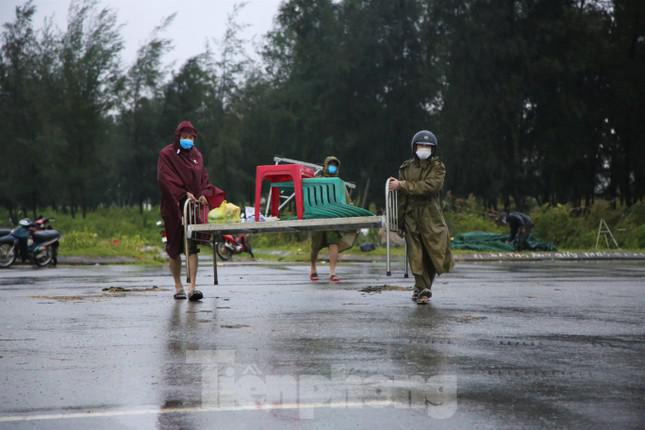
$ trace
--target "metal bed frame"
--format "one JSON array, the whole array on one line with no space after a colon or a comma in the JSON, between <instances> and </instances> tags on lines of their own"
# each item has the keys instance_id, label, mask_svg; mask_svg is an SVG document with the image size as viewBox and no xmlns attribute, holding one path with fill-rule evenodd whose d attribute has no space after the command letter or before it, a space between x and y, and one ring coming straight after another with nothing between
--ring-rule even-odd
<instances>
[{"instance_id":1,"label":"metal bed frame","mask_svg":"<svg viewBox=\"0 0 645 430\"><path fill-rule=\"evenodd\" d=\"M185 201L182 222L184 229L184 248L186 260L186 271L187 283L190 279L188 259L189 255L189 240L211 245L213 253L213 271L214 285L218 285L217 246L222 234L266 233L277 232L324 231L350 231L365 228L379 228L384 227L386 236L386 275L391 277L390 233L394 232L403 235L398 226L398 192L389 190L389 179L385 185L385 192L386 204L385 215L376 216L318 219L220 224L201 222L205 217L206 207L198 202ZM408 278L407 249L406 245L405 250L405 266L404 277ZM204 234L209 239L203 239Z\"/></svg>"}]
</instances>

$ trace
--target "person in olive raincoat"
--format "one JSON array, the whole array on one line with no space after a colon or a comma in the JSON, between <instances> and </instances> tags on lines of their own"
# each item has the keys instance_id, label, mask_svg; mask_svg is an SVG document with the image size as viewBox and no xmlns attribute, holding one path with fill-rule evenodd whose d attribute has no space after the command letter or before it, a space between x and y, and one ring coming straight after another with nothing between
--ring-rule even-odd
<instances>
[{"instance_id":1,"label":"person in olive raincoat","mask_svg":"<svg viewBox=\"0 0 645 430\"><path fill-rule=\"evenodd\" d=\"M339 253L352 247L357 236L356 233L342 233L335 231L326 231L312 233L310 281L318 281L319 277L317 270L316 263L319 253L323 248L328 247L329 251L329 262L330 269L329 280L332 282L339 282L340 280L336 273L337 262ZM321 173L322 177L339 177L340 161L336 156L327 156L324 161ZM345 189L347 202L350 202L349 194Z\"/></svg>"},{"instance_id":2,"label":"person in olive raincoat","mask_svg":"<svg viewBox=\"0 0 645 430\"><path fill-rule=\"evenodd\" d=\"M184 250L183 228L181 223L184 201L198 201L204 205L208 205L207 196L211 195L213 186L209 184L208 174L204 165L202 154L193 144L197 137L197 132L190 121L181 121L175 131L173 142L167 145L159 153L157 177L161 195L161 213L167 238L166 251L170 259L169 265L174 280L176 292L175 299L189 299L194 302L203 298L203 293L195 288L198 259L197 256L198 250L195 242L190 241L188 262L190 275L190 284L187 295L183 288L180 275L181 265L180 255Z\"/></svg>"},{"instance_id":3,"label":"person in olive raincoat","mask_svg":"<svg viewBox=\"0 0 645 430\"><path fill-rule=\"evenodd\" d=\"M440 204L440 196L444 183L446 168L437 155L438 142L436 136L429 131L423 130L415 134L411 142L413 157L402 164L399 173L399 179L390 178L390 190L399 190L399 230L404 231L410 267L415 279L415 287L412 300L419 304L427 304L432 296L431 288L436 275L451 271L454 264L452 254L449 247L450 235Z\"/></svg>"}]
</instances>

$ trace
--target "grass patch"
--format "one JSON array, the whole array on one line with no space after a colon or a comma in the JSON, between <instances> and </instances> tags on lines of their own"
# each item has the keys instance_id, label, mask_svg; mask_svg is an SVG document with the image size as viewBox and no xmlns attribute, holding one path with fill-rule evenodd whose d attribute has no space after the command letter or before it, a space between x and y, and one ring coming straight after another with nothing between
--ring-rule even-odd
<instances>
[{"instance_id":1,"label":"grass patch","mask_svg":"<svg viewBox=\"0 0 645 430\"><path fill-rule=\"evenodd\" d=\"M110 257L129 257L146 264L160 264L164 262L163 249L156 221L160 219L159 208L155 207L150 211L139 212L138 208L121 208L111 207L89 212L85 218L51 210L41 211L53 220L52 225L63 234L60 250L61 256ZM598 200L593 206L583 211L573 211L570 205L537 206L529 212L535 223L534 234L541 239L555 243L559 250L595 250L595 243L600 219L605 219L623 250L645 250L645 203L638 203L629 208L624 207L612 208L608 202ZM252 235L251 242L256 256L261 260L309 262L310 248L309 233L274 233ZM452 236L469 231L507 232L507 228L495 224L494 220L485 215L485 211L472 203L457 210L446 211L446 217ZM385 255L385 247L380 245L379 231L372 229L365 235L360 235L357 244L372 243L378 245L373 252L361 252L358 245L342 254L348 256L380 257ZM7 212L0 211L0 226L10 226ZM396 257L404 256L404 249L392 247L392 255ZM236 255L235 260L244 261L250 258L244 255ZM472 251L453 251L458 254L468 254ZM210 249L204 248L203 253L209 253ZM326 250L322 250L321 256L326 256ZM604 241L599 248L604 249Z\"/></svg>"},{"instance_id":2,"label":"grass patch","mask_svg":"<svg viewBox=\"0 0 645 430\"><path fill-rule=\"evenodd\" d=\"M161 264L164 260L161 255L163 249L158 228L155 223L160 219L159 208L154 208L150 211L139 212L138 208L119 208L111 207L89 212L85 218L79 215L74 218L69 214L52 210L45 210L41 212L52 220L52 226L62 233L61 245L58 253L63 256L102 257L128 257L145 264ZM3 225L10 226L8 213L0 211L0 219Z\"/></svg>"}]
</instances>

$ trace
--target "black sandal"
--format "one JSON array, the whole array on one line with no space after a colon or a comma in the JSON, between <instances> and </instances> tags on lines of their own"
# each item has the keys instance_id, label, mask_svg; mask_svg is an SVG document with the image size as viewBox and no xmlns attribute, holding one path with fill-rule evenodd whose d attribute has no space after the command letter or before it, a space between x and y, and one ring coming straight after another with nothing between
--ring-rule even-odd
<instances>
[{"instance_id":1,"label":"black sandal","mask_svg":"<svg viewBox=\"0 0 645 430\"><path fill-rule=\"evenodd\" d=\"M418 297L416 301L416 303L420 305L429 303L431 296L432 298L432 294L431 290L427 289L423 289L423 290L419 292Z\"/></svg>"},{"instance_id":2,"label":"black sandal","mask_svg":"<svg viewBox=\"0 0 645 430\"><path fill-rule=\"evenodd\" d=\"M189 294L188 299L190 301L200 301L203 297L203 293L200 291L196 289Z\"/></svg>"},{"instance_id":3,"label":"black sandal","mask_svg":"<svg viewBox=\"0 0 645 430\"><path fill-rule=\"evenodd\" d=\"M184 290L183 290L179 292L174 294L174 296L173 296L175 300L183 300L187 299L187 298L186 294Z\"/></svg>"},{"instance_id":4,"label":"black sandal","mask_svg":"<svg viewBox=\"0 0 645 430\"><path fill-rule=\"evenodd\" d=\"M421 290L417 289L416 288L413 292L412 297L413 298L411 298L413 302L416 302L419 296L419 294Z\"/></svg>"}]
</instances>

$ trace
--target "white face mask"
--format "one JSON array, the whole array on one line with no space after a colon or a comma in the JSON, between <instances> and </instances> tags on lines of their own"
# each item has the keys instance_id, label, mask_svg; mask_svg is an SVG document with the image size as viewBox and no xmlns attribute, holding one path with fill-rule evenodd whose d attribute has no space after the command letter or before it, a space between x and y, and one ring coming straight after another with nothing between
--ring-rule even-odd
<instances>
[{"instance_id":1,"label":"white face mask","mask_svg":"<svg viewBox=\"0 0 645 430\"><path fill-rule=\"evenodd\" d=\"M424 160L429 159L432 154L432 149L433 148L429 147L422 146L417 149L416 154L419 159Z\"/></svg>"}]
</instances>

